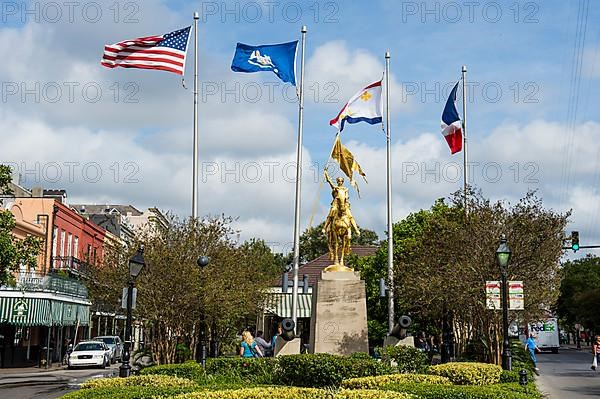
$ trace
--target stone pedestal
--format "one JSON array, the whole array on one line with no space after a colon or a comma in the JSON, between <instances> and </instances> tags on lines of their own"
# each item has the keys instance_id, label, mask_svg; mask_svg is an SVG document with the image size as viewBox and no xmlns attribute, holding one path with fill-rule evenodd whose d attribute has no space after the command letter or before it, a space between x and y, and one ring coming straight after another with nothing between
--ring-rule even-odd
<instances>
[{"instance_id":1,"label":"stone pedestal","mask_svg":"<svg viewBox=\"0 0 600 399\"><path fill-rule=\"evenodd\" d=\"M277 337L274 350L274 356L288 355L295 354L300 354L300 348L301 342L300 338L296 338L290 341L285 341L282 337Z\"/></svg>"},{"instance_id":2,"label":"stone pedestal","mask_svg":"<svg viewBox=\"0 0 600 399\"><path fill-rule=\"evenodd\" d=\"M413 336L409 336L402 340L400 340L394 337L390 336L386 336L385 340L384 341L384 347L391 346L407 346L414 347L414 338Z\"/></svg>"},{"instance_id":3,"label":"stone pedestal","mask_svg":"<svg viewBox=\"0 0 600 399\"><path fill-rule=\"evenodd\" d=\"M365 282L361 280L358 272L322 272L313 291L312 300L310 345L310 353L326 353L342 355L346 355L357 352L368 352L368 338Z\"/></svg>"}]
</instances>

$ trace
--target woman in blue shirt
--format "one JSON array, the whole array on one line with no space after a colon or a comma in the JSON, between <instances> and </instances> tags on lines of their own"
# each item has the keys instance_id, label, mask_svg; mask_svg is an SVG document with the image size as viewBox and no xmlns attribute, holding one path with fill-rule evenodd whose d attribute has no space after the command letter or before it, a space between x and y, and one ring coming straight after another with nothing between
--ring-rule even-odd
<instances>
[{"instance_id":1,"label":"woman in blue shirt","mask_svg":"<svg viewBox=\"0 0 600 399\"><path fill-rule=\"evenodd\" d=\"M537 362L535 354L535 351L539 349L534 340L535 337L531 332L525 344L525 348L528 350L532 361L534 365L534 368L537 372L539 370L537 366Z\"/></svg>"},{"instance_id":2,"label":"woman in blue shirt","mask_svg":"<svg viewBox=\"0 0 600 399\"><path fill-rule=\"evenodd\" d=\"M244 331L242 334L242 340L240 348L240 356L245 358L260 357L264 357L260 349L249 331Z\"/></svg>"}]
</instances>

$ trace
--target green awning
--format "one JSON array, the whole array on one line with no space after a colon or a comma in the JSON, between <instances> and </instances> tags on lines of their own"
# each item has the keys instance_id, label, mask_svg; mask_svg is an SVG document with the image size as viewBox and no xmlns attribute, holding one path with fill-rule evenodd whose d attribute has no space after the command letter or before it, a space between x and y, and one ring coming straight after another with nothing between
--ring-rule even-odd
<instances>
[{"instance_id":1,"label":"green awning","mask_svg":"<svg viewBox=\"0 0 600 399\"><path fill-rule=\"evenodd\" d=\"M265 313L272 313L283 318L288 318L292 317L292 297L291 293L283 294L285 293L270 293L265 303L264 309ZM312 294L298 294L298 309L297 316L300 318L308 318L311 316Z\"/></svg>"},{"instance_id":2,"label":"green awning","mask_svg":"<svg viewBox=\"0 0 600 399\"><path fill-rule=\"evenodd\" d=\"M52 320L51 323L53 325L62 325L63 303L64 302L56 301L50 301L51 313Z\"/></svg>"},{"instance_id":3,"label":"green awning","mask_svg":"<svg viewBox=\"0 0 600 399\"><path fill-rule=\"evenodd\" d=\"M76 325L78 319L81 326L89 325L90 318L89 313L89 306L80 304L39 298L15 297L0 297L0 324L8 324L24 326L71 326Z\"/></svg>"},{"instance_id":4,"label":"green awning","mask_svg":"<svg viewBox=\"0 0 600 399\"><path fill-rule=\"evenodd\" d=\"M61 322L63 326L71 326L76 324L78 309L79 305L71 303L63 303L63 309Z\"/></svg>"},{"instance_id":5,"label":"green awning","mask_svg":"<svg viewBox=\"0 0 600 399\"><path fill-rule=\"evenodd\" d=\"M80 325L85 326L89 325L90 319L90 315L89 306L79 305L78 308L78 316Z\"/></svg>"},{"instance_id":6,"label":"green awning","mask_svg":"<svg viewBox=\"0 0 600 399\"><path fill-rule=\"evenodd\" d=\"M24 326L50 325L50 301L46 299L32 298L4 297L0 297L0 323L10 324Z\"/></svg>"}]
</instances>

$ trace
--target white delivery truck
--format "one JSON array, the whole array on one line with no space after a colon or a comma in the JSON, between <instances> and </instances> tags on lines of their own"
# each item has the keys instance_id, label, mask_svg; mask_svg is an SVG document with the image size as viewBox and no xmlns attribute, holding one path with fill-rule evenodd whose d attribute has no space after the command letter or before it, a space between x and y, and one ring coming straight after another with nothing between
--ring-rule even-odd
<instances>
[{"instance_id":1,"label":"white delivery truck","mask_svg":"<svg viewBox=\"0 0 600 399\"><path fill-rule=\"evenodd\" d=\"M529 324L529 331L533 333L536 337L536 343L540 350L549 350L553 353L558 353L560 345L558 324L556 318L549 318L544 321Z\"/></svg>"}]
</instances>

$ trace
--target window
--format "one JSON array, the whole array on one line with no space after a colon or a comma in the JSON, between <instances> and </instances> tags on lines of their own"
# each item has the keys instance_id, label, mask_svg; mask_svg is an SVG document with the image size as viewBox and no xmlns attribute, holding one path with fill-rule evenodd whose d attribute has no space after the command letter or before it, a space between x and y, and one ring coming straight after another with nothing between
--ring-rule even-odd
<instances>
[{"instance_id":1,"label":"window","mask_svg":"<svg viewBox=\"0 0 600 399\"><path fill-rule=\"evenodd\" d=\"M65 254L65 248L66 232L65 230L61 230L61 234L60 249L60 255L62 258Z\"/></svg>"},{"instance_id":2,"label":"window","mask_svg":"<svg viewBox=\"0 0 600 399\"><path fill-rule=\"evenodd\" d=\"M93 251L93 264L96 264L97 250L97 248L94 248Z\"/></svg>"},{"instance_id":3,"label":"window","mask_svg":"<svg viewBox=\"0 0 600 399\"><path fill-rule=\"evenodd\" d=\"M79 237L77 236L74 237L74 242L73 255L75 258L79 258L78 253L78 249Z\"/></svg>"},{"instance_id":4,"label":"window","mask_svg":"<svg viewBox=\"0 0 600 399\"><path fill-rule=\"evenodd\" d=\"M71 233L68 233L67 251L67 256L70 257L72 256L72 245L73 237Z\"/></svg>"},{"instance_id":5,"label":"window","mask_svg":"<svg viewBox=\"0 0 600 399\"><path fill-rule=\"evenodd\" d=\"M59 228L55 227L53 229L53 235L52 252L53 256L57 256L57 249L58 233L58 229Z\"/></svg>"}]
</instances>

